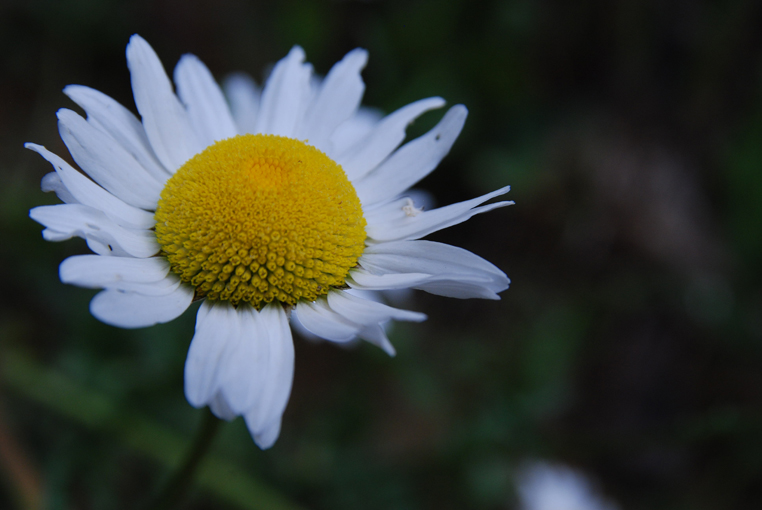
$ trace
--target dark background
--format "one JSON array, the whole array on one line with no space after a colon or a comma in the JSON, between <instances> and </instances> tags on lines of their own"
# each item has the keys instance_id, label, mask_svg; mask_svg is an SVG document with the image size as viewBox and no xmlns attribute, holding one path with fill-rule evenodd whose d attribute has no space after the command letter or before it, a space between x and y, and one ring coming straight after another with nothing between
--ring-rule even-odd
<instances>
[{"instance_id":1,"label":"dark background","mask_svg":"<svg viewBox=\"0 0 762 510\"><path fill-rule=\"evenodd\" d=\"M123 51L132 32L147 38L169 71L185 51L197 54L219 79L234 71L247 71L261 83L264 70L298 43L321 74L349 50L360 45L370 51L364 104L389 112L419 98L438 95L471 110L465 130L438 170L420 184L442 205L470 198L511 183L515 204L430 237L469 249L500 266L513 280L500 302L463 301L416 293L405 306L429 314L425 324L398 324L391 334L399 355L392 360L370 344L348 349L296 339L296 377L280 440L264 454L252 443L241 420L224 426L184 508L441 509L515 509L514 472L527 458L562 462L588 473L624 509L753 509L762 507L762 5L755 1L669 0L369 1L191 1L3 0L0 5L0 394L0 508L140 508L161 485L183 453L202 414L185 403L181 372L194 324L195 308L171 324L131 332L100 324L87 311L93 291L60 284L56 267L66 256L87 251L84 242L46 243L27 209L57 200L39 191L39 181L51 165L21 146L31 140L69 158L56 129L55 110L75 107L60 91L66 84L84 84L102 90L135 111ZM412 137L423 132L441 117L429 112L408 130Z\"/></svg>"}]
</instances>

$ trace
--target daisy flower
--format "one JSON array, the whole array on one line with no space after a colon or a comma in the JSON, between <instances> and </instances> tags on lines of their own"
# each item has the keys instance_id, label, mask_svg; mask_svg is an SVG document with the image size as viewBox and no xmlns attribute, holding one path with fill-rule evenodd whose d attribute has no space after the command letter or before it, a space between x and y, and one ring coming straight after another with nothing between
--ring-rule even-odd
<instances>
[{"instance_id":1,"label":"daisy flower","mask_svg":"<svg viewBox=\"0 0 762 510\"><path fill-rule=\"evenodd\" d=\"M504 273L487 261L461 248L419 239L431 233L512 202L483 203L508 192L508 187L468 201L424 212L405 192L439 165L459 134L468 113L463 105L454 105L431 131L401 146L407 125L424 112L444 105L438 97L416 101L383 118L359 106L365 88L360 73L367 61L367 51L353 49L321 79L314 76L301 47L295 47L273 69L261 90L246 76L233 77L222 90L203 63L193 55L184 55L174 69L174 88L155 52L144 39L134 34L125 50L138 117L108 96L85 86L67 86L63 91L88 114L86 119L66 108L57 112L60 135L83 174L40 145L26 144L56 169L42 180L43 191L54 191L64 203L33 208L29 216L44 226L43 238L52 242L81 236L94 254L68 257L59 267L62 282L101 290L90 303L91 314L105 323L124 328L145 327L174 320L196 300L202 300L184 370L186 399L195 407L207 406L222 420L243 416L256 444L268 449L278 437L293 378L295 356L289 319L320 338L336 342L364 339L394 354L383 325L391 320L423 321L424 314L394 308L368 296L369 292L416 288L448 297L497 299L510 282Z\"/></svg>"}]
</instances>

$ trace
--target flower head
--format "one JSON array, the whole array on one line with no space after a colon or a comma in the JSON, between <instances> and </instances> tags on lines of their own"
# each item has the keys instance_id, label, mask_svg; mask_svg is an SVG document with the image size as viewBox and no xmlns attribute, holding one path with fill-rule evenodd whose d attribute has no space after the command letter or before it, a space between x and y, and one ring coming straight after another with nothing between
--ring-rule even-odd
<instances>
[{"instance_id":1,"label":"flower head","mask_svg":"<svg viewBox=\"0 0 762 510\"><path fill-rule=\"evenodd\" d=\"M294 349L288 320L297 318L304 330L335 343L364 339L394 353L383 326L390 320L422 321L425 315L388 306L362 292L413 288L451 297L496 299L509 282L503 271L466 250L419 238L510 202L484 203L509 191L507 187L475 199L424 212L404 192L434 169L456 140L468 112L462 105L453 106L430 132L400 147L407 125L424 112L444 105L440 97L416 101L383 118L359 107L364 88L360 74L368 55L360 49L348 53L321 81L315 78L301 48L296 47L274 67L261 92L251 80L240 75L227 81L224 95L207 68L193 55L183 56L174 71L175 92L156 53L136 34L126 49L138 118L111 98L86 86L66 86L65 93L87 113L87 120L65 108L58 112L60 134L74 160L90 179L42 146L27 143L56 169L42 180L43 191L55 191L64 204L33 208L29 215L44 226L43 238L54 241L83 237L94 254L69 257L60 266L61 281L103 290L92 299L90 310L99 320L118 327L135 328L171 321L197 300L202 300L185 367L185 393L192 406L207 406L223 420L242 415L257 444L265 449L276 441L293 379Z\"/></svg>"}]
</instances>

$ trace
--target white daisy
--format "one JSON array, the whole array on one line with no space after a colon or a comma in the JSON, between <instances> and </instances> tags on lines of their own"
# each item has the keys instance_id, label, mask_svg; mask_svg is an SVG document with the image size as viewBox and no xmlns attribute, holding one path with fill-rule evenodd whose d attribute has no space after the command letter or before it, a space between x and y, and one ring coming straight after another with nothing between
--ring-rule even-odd
<instances>
[{"instance_id":1,"label":"white daisy","mask_svg":"<svg viewBox=\"0 0 762 510\"><path fill-rule=\"evenodd\" d=\"M484 203L509 191L508 186L475 199L425 212L403 193L435 168L457 138L468 112L462 105L453 106L430 132L401 146L407 125L424 112L444 105L442 98L421 99L383 118L359 106L364 89L360 73L368 57L363 49L352 50L321 80L315 78L301 48L295 47L275 67L260 92L250 79L238 75L225 84L227 99L207 68L194 55L183 55L174 72L175 91L157 55L144 39L132 36L126 54L138 117L109 97L85 86L66 86L65 93L87 113L87 120L67 108L58 111L59 132L74 160L89 178L40 145L26 144L55 167L42 181L43 191L55 191L64 204L33 208L29 215L44 226L43 237L51 242L83 237L94 254L69 257L59 267L62 282L103 290L91 300L91 313L103 322L128 329L174 320L195 300L202 300L185 367L185 394L193 407L209 406L218 417L229 420L242 415L257 445L266 449L276 441L293 380L294 354L289 315L316 336L339 343L361 338L394 353L382 326L390 320L423 321L424 314L389 307L360 292L414 288L449 297L497 299L510 281L500 269L466 250L418 238L512 202Z\"/></svg>"}]
</instances>

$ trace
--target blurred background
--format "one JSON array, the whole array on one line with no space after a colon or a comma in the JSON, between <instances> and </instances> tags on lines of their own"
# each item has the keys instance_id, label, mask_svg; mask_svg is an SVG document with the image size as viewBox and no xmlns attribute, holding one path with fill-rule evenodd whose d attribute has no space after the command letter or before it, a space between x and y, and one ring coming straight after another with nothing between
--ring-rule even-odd
<instances>
[{"instance_id":1,"label":"blurred background","mask_svg":"<svg viewBox=\"0 0 762 510\"><path fill-rule=\"evenodd\" d=\"M470 108L466 128L440 168L420 184L441 205L474 197L510 183L515 204L429 237L469 249L495 263L513 279L501 301L459 301L415 292L404 305L430 315L424 324L397 324L390 335L399 353L393 360L368 343L351 349L296 339L296 376L280 439L265 453L256 448L240 419L224 426L184 505L188 509L521 509L516 481L524 463L539 460L572 466L622 509L750 509L762 506L762 4L753 0L538 0L242 1L1 0L0 15L0 509L141 509L183 456L203 413L188 406L182 391L183 364L194 326L195 307L170 324L131 332L106 326L89 315L88 303L95 291L60 284L56 267L68 255L87 252L84 242L44 243L28 208L58 201L38 188L50 165L22 145L34 141L69 159L57 132L55 110L76 107L60 92L66 84L84 84L105 92L134 110L124 52L130 34L139 33L151 43L170 72L183 52L196 53L219 79L236 70L252 74L260 83L266 69L299 43L322 75L352 47L369 49L364 104L389 112L419 98L437 95ZM426 114L407 131L411 137L423 133L440 119L442 111Z\"/></svg>"}]
</instances>

